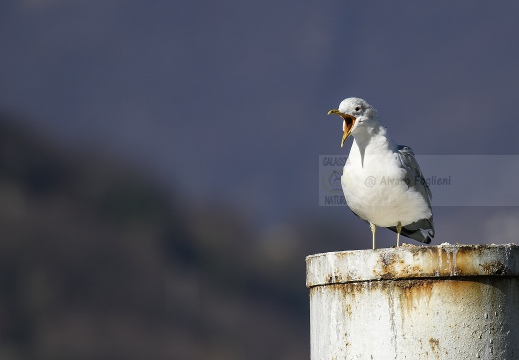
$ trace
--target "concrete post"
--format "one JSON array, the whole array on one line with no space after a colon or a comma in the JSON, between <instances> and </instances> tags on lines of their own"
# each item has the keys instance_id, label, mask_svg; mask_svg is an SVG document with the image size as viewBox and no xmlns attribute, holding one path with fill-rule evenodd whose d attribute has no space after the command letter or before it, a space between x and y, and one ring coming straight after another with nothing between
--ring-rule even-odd
<instances>
[{"instance_id":1,"label":"concrete post","mask_svg":"<svg viewBox=\"0 0 519 360\"><path fill-rule=\"evenodd\" d=\"M404 246L397 248L336 252L307 256L307 286L310 292L311 360L373 359L377 360L400 359L519 359L519 246L513 244L505 245L444 245L438 246Z\"/></svg>"}]
</instances>

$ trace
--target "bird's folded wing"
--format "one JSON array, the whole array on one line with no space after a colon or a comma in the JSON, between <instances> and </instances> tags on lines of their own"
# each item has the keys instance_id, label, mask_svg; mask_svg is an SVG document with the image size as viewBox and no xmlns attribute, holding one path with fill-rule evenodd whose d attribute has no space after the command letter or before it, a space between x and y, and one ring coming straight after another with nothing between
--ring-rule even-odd
<instances>
[{"instance_id":1,"label":"bird's folded wing","mask_svg":"<svg viewBox=\"0 0 519 360\"><path fill-rule=\"evenodd\" d=\"M431 206L430 202L432 198L432 195L428 185L424 178L418 163L415 158L413 150L409 147L404 145L398 145L397 154L398 158L402 165L407 171L406 178L409 179L409 187L414 188L421 193L428 203L430 207Z\"/></svg>"}]
</instances>

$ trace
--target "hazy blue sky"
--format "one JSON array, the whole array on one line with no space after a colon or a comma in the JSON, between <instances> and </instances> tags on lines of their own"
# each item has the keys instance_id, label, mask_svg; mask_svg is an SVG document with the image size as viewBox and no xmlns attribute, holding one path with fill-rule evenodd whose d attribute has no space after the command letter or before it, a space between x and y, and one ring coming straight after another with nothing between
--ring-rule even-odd
<instances>
[{"instance_id":1,"label":"hazy blue sky","mask_svg":"<svg viewBox=\"0 0 519 360\"><path fill-rule=\"evenodd\" d=\"M348 1L256 1L10 0L0 3L0 108L23 116L26 126L51 135L68 146L116 154L143 166L191 202L222 201L236 207L260 227L286 222L298 214L337 217L348 227L365 230L369 244L369 228L346 209L318 207L318 155L348 153L351 139L340 149L341 123L325 114L347 96L363 97L374 106L396 141L411 146L418 155L519 154L517 104L519 97L519 5L512 1L430 1L426 2ZM517 207L435 207L436 242L510 242L519 230L519 211ZM517 181L519 174L506 174L510 181ZM481 175L498 177L503 174L487 174L482 166ZM394 237L391 232L380 232L382 237ZM474 193L486 190L474 187Z\"/></svg>"}]
</instances>

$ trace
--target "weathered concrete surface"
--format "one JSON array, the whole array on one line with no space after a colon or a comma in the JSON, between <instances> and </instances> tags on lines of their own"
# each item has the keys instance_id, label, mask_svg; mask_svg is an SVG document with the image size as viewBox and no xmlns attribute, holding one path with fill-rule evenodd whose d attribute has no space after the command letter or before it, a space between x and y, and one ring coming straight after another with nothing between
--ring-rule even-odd
<instances>
[{"instance_id":1,"label":"weathered concrete surface","mask_svg":"<svg viewBox=\"0 0 519 360\"><path fill-rule=\"evenodd\" d=\"M312 255L307 258L307 285L310 289L311 360L368 359L519 359L519 246L511 245L446 245L430 247L407 246L398 248L341 252Z\"/></svg>"}]
</instances>

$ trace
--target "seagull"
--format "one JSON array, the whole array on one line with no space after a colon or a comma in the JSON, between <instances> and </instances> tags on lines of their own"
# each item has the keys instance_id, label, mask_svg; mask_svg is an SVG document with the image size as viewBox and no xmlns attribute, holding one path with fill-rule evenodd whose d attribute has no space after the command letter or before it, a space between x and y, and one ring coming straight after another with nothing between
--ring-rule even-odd
<instances>
[{"instance_id":1,"label":"seagull","mask_svg":"<svg viewBox=\"0 0 519 360\"><path fill-rule=\"evenodd\" d=\"M397 247L400 246L400 235L428 244L434 236L433 215L431 205L431 192L410 147L396 144L389 135L386 128L379 121L377 111L363 99L352 97L342 101L337 109L330 110L328 114L339 115L343 120L343 132L341 147L351 134L354 139L341 179L341 183L347 204L355 215L369 223L372 234L373 249L375 249L375 241L376 227L385 227L397 233Z\"/></svg>"}]
</instances>

